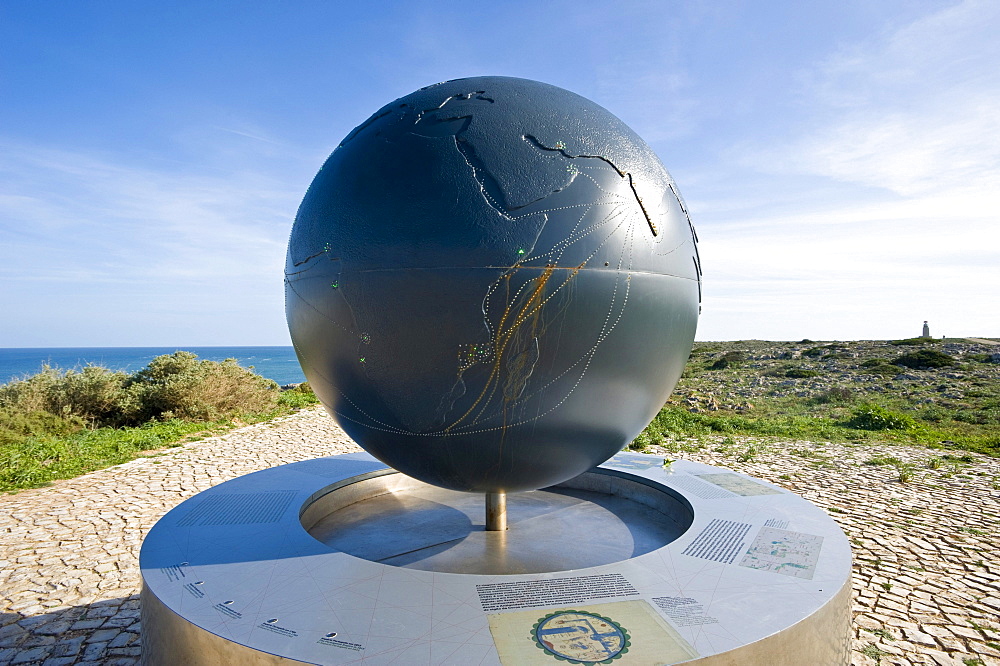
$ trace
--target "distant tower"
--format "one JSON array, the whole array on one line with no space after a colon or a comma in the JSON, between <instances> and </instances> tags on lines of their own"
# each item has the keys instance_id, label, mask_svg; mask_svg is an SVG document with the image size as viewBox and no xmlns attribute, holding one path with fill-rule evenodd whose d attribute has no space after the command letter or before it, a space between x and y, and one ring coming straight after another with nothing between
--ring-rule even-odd
<instances>
[{"instance_id":1,"label":"distant tower","mask_svg":"<svg viewBox=\"0 0 1000 666\"><path fill-rule=\"evenodd\" d=\"M929 322L925 321L923 323L922 336L920 337L927 338L931 338L928 323Z\"/></svg>"}]
</instances>

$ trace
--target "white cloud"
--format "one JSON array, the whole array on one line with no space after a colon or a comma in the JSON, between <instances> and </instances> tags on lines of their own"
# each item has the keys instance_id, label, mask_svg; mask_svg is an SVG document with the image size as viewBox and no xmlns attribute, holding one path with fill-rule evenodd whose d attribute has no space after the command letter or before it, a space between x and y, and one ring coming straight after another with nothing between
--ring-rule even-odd
<instances>
[{"instance_id":1,"label":"white cloud","mask_svg":"<svg viewBox=\"0 0 1000 666\"><path fill-rule=\"evenodd\" d=\"M957 188L995 190L1000 183L1000 39L1000 3L972 1L935 13L902 28L880 41L856 46L829 59L818 70L811 95L823 105L819 117L825 126L816 127L792 148L789 162L797 169L849 182L884 188L907 197Z\"/></svg>"},{"instance_id":2,"label":"white cloud","mask_svg":"<svg viewBox=\"0 0 1000 666\"><path fill-rule=\"evenodd\" d=\"M701 231L706 275L704 325L699 337L746 337L747 322L753 322L754 337L874 338L916 334L924 318L953 335L1000 335L1000 170L1000 4L966 2L928 16L867 43L853 45L818 66L809 78L802 105L810 110L782 141L772 139L766 146L741 146L734 156L745 169L780 176L782 184L798 183L801 189L793 193L771 190L776 205L739 209L723 203L708 213L710 225ZM811 188L817 195L815 202L802 194ZM840 185L824 189L823 180Z\"/></svg>"},{"instance_id":3,"label":"white cloud","mask_svg":"<svg viewBox=\"0 0 1000 666\"><path fill-rule=\"evenodd\" d=\"M70 151L7 143L0 152L0 168L6 192L0 192L0 219L6 240L2 273L6 279L64 279L77 282L84 273L90 279L113 281L192 279L210 281L220 276L242 278L255 277L268 270L281 272L283 248L300 194L266 174L238 170L226 175L182 173L137 167ZM46 267L43 276L25 267L40 263Z\"/></svg>"},{"instance_id":4,"label":"white cloud","mask_svg":"<svg viewBox=\"0 0 1000 666\"><path fill-rule=\"evenodd\" d=\"M282 284L285 247L296 209L305 189L305 176L319 164L298 164L286 154L277 169L261 168L255 146L271 153L278 149L272 143L242 139L248 146L240 156L230 144L224 148L231 172L210 165L219 148L203 141L204 164L166 162L136 167L123 158L0 141L0 281L0 310L18 313L0 325L0 345L267 344L286 344Z\"/></svg>"}]
</instances>

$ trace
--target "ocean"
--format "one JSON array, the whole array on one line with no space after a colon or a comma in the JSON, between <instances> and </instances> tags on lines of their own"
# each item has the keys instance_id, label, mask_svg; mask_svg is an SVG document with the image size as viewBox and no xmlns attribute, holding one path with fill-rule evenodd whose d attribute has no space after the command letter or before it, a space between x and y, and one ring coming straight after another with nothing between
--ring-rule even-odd
<instances>
[{"instance_id":1,"label":"ocean","mask_svg":"<svg viewBox=\"0 0 1000 666\"><path fill-rule=\"evenodd\" d=\"M180 350L193 352L201 359L221 361L227 358L234 358L244 367L253 366L255 372L282 385L306 381L292 346L240 346L236 347L105 347L65 348L0 348L0 384L39 372L44 364L63 369L79 368L88 364L100 365L113 369L132 373L141 369L157 356Z\"/></svg>"}]
</instances>

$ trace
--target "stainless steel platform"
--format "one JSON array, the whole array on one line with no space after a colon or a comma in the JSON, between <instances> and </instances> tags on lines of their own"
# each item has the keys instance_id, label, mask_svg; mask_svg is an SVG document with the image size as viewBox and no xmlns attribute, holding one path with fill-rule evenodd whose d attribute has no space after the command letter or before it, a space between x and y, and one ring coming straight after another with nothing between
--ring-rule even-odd
<instances>
[{"instance_id":1,"label":"stainless steel platform","mask_svg":"<svg viewBox=\"0 0 1000 666\"><path fill-rule=\"evenodd\" d=\"M184 502L161 519L146 537L140 557L142 579L143 663L150 665L209 664L487 664L507 666L566 663L745 665L749 666L846 665L850 660L851 555L847 539L828 515L802 498L769 484L720 468L681 461L664 470L661 458L621 453L605 464L557 487L507 497L508 531L487 533L482 496L440 490L405 477L363 453L283 465L225 482Z\"/></svg>"},{"instance_id":2,"label":"stainless steel platform","mask_svg":"<svg viewBox=\"0 0 1000 666\"><path fill-rule=\"evenodd\" d=\"M550 489L510 494L507 503L507 531L487 531L483 496L434 487L397 473L358 481L357 488L339 488L306 507L302 524L314 538L334 549L377 563L431 571L468 574L518 574L563 571L618 562L656 550L679 537L691 525L691 507L681 498L639 483L618 480L615 495L587 490L601 480L592 472ZM367 499L354 501L360 495Z\"/></svg>"}]
</instances>

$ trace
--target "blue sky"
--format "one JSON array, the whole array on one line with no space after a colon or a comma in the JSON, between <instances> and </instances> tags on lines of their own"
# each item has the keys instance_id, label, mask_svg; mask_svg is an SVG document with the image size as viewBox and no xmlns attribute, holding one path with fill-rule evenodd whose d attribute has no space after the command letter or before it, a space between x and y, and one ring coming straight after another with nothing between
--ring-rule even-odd
<instances>
[{"instance_id":1,"label":"blue sky","mask_svg":"<svg viewBox=\"0 0 1000 666\"><path fill-rule=\"evenodd\" d=\"M387 102L436 81L486 74L535 78L585 95L618 115L652 146L679 184L699 232L705 279L698 339L879 339L915 336L926 318L934 335L1000 336L1000 8L996 1L662 2L240 2L58 1L0 4L0 346L76 346L289 344L284 321L282 277L285 246L298 203L323 160L350 130Z\"/></svg>"}]
</instances>

